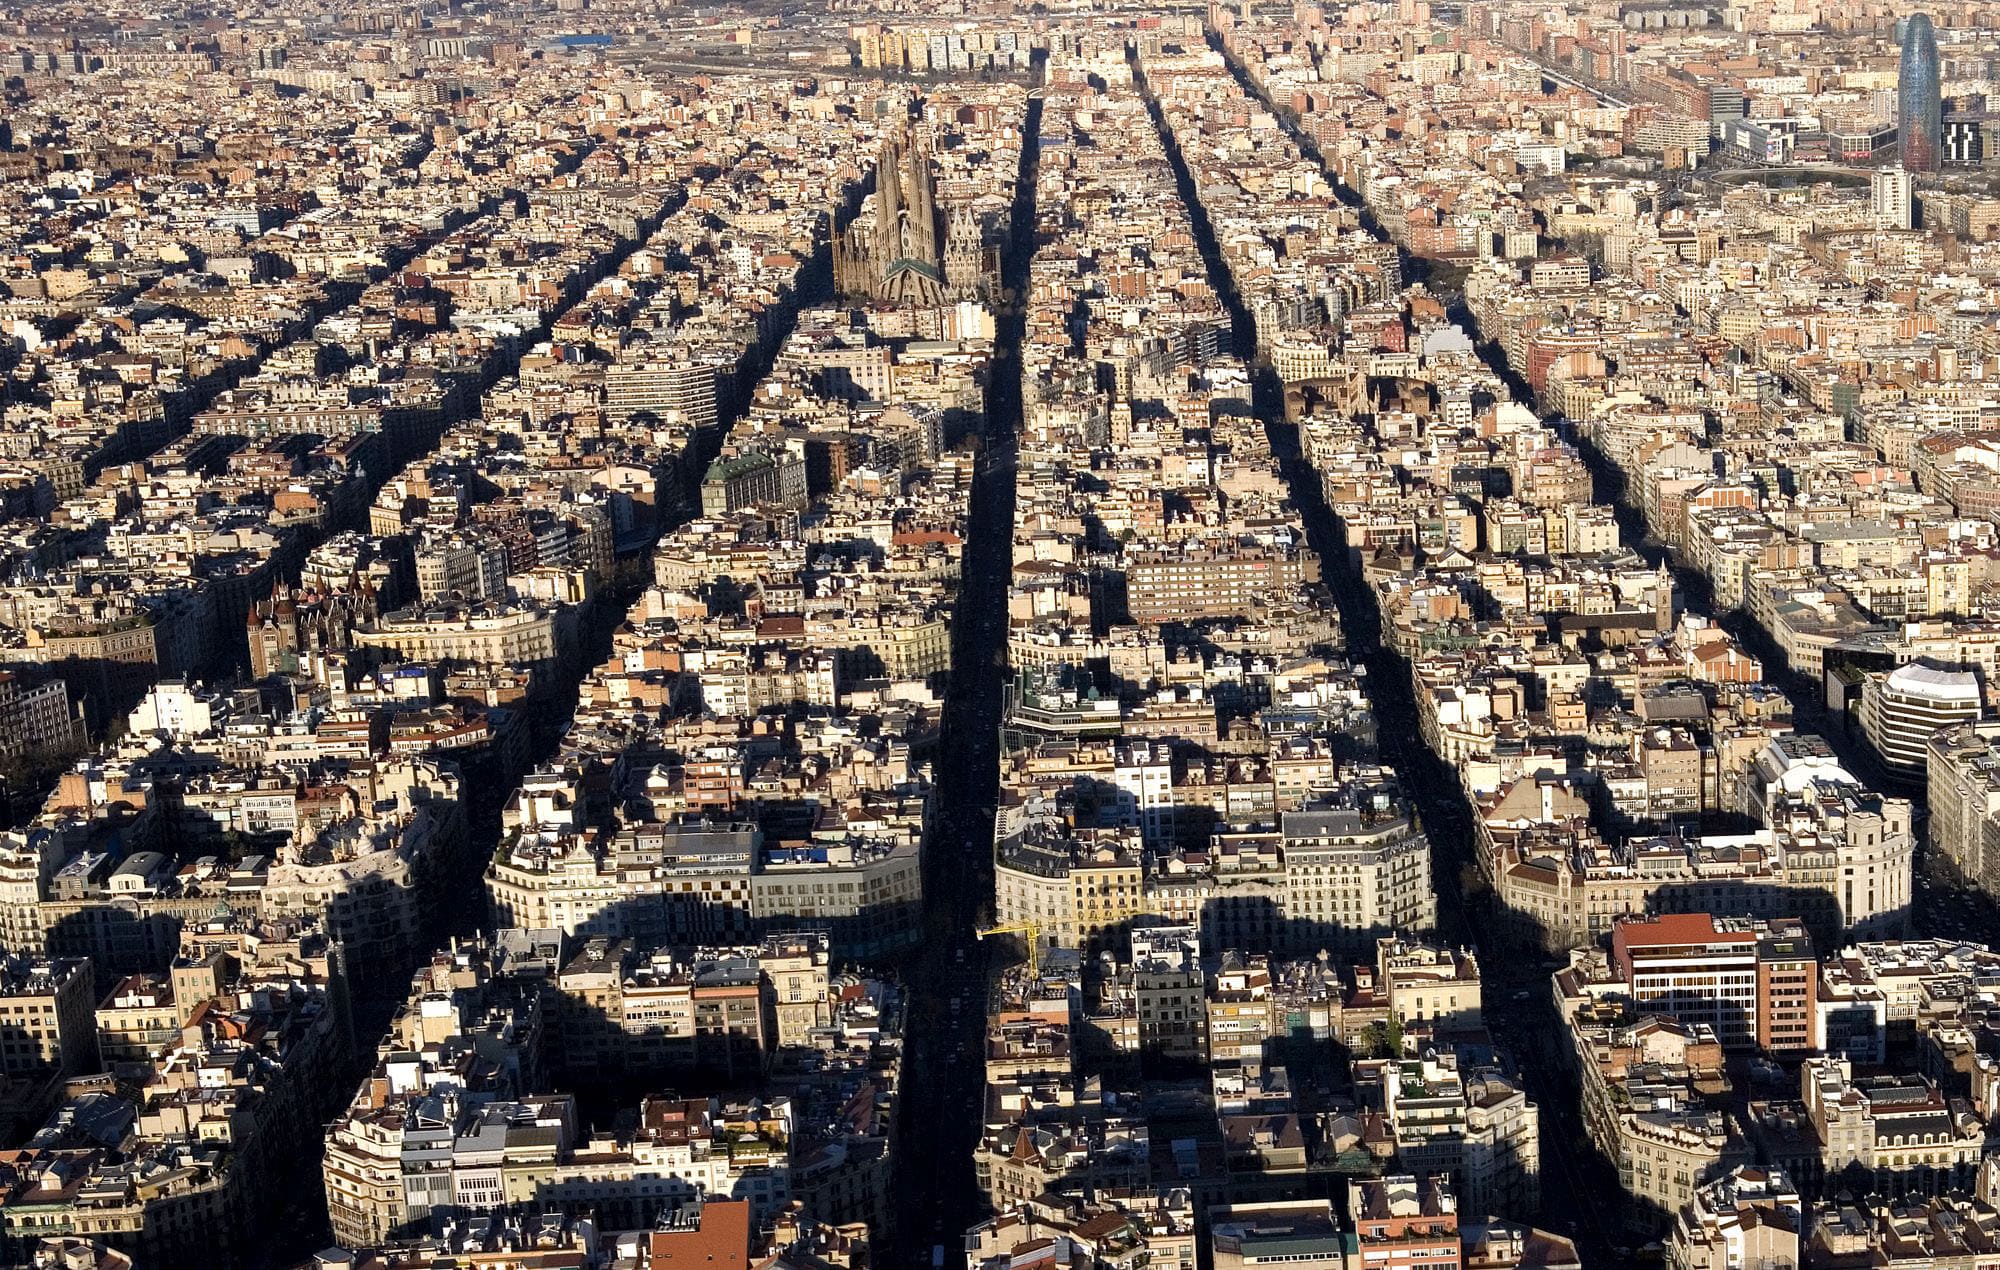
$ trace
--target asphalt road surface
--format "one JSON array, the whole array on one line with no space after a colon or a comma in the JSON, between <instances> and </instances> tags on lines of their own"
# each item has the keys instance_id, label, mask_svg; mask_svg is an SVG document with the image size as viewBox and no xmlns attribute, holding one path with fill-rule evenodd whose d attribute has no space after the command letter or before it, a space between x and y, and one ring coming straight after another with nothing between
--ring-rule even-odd
<instances>
[{"instance_id":1,"label":"asphalt road surface","mask_svg":"<svg viewBox=\"0 0 2000 1270\"><path fill-rule=\"evenodd\" d=\"M960 594L953 626L953 671L936 758L935 815L924 858L925 944L905 968L909 1005L895 1141L896 1257L885 1264L928 1267L933 1246L945 1245L948 1265L960 1265L963 1231L988 1214L972 1168L983 1110L983 1039L990 966L1002 953L977 941L976 930L988 915L993 889L992 831L999 776L999 747L1014 503L1014 447L1022 416L1019 351L1024 328L1022 305L1005 306L997 320L995 360L987 397L987 433L973 488ZM1030 100L1003 286L1021 295L1033 250L1040 100Z\"/></svg>"}]
</instances>

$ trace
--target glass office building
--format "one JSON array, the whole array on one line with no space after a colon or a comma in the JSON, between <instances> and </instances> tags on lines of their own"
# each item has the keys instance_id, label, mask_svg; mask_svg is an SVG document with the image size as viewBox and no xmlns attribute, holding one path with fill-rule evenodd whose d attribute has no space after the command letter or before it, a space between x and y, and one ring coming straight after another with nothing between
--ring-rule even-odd
<instances>
[{"instance_id":1,"label":"glass office building","mask_svg":"<svg viewBox=\"0 0 2000 1270\"><path fill-rule=\"evenodd\" d=\"M1939 55L1932 23L1927 15L1919 13L1908 18L1904 24L1898 88L1899 151L1903 168L1908 172L1935 173L1940 167L1941 103Z\"/></svg>"}]
</instances>

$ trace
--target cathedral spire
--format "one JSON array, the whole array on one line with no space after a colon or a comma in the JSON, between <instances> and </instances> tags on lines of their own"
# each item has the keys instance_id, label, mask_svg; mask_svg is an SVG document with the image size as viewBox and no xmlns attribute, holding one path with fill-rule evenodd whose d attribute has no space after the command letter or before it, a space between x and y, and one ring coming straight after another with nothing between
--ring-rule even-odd
<instances>
[{"instance_id":1,"label":"cathedral spire","mask_svg":"<svg viewBox=\"0 0 2000 1270\"><path fill-rule=\"evenodd\" d=\"M884 140L881 156L878 162L878 204L877 213L878 235L888 245L893 247L897 226L902 216L903 202L901 185L902 177L902 159L898 139L893 136Z\"/></svg>"},{"instance_id":2,"label":"cathedral spire","mask_svg":"<svg viewBox=\"0 0 2000 1270\"><path fill-rule=\"evenodd\" d=\"M867 279L867 291L876 301L892 303L941 304L946 298L938 216L928 153L917 143L913 131L907 126L883 138L876 173L875 216L866 261L851 267L856 282Z\"/></svg>"},{"instance_id":3,"label":"cathedral spire","mask_svg":"<svg viewBox=\"0 0 2000 1270\"><path fill-rule=\"evenodd\" d=\"M936 217L933 186L927 152L911 137L906 137L908 145L904 155L908 166L907 186L911 205L909 217L916 236L922 240L934 241L936 232Z\"/></svg>"}]
</instances>

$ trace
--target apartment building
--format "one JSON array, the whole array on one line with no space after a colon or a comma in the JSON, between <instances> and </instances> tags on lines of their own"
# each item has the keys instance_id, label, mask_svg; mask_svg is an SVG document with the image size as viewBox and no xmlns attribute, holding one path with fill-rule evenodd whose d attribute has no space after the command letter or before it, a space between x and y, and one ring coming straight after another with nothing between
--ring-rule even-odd
<instances>
[{"instance_id":1,"label":"apartment building","mask_svg":"<svg viewBox=\"0 0 2000 1270\"><path fill-rule=\"evenodd\" d=\"M1247 1270L1251 1267L1280 1263L1308 1270L1347 1270L1346 1232L1330 1201L1240 1203L1211 1208L1208 1215L1210 1252L1217 1270Z\"/></svg>"},{"instance_id":2,"label":"apartment building","mask_svg":"<svg viewBox=\"0 0 2000 1270\"><path fill-rule=\"evenodd\" d=\"M1927 739L1924 766L1930 814L1928 829L1930 845L1975 886L1991 895L2000 895L2000 723L1964 723L1937 729Z\"/></svg>"},{"instance_id":3,"label":"apartment building","mask_svg":"<svg viewBox=\"0 0 2000 1270\"><path fill-rule=\"evenodd\" d=\"M824 935L768 942L772 966L767 974L761 949L711 950L684 957L662 948L643 956L631 940L596 936L585 939L556 976L557 999L551 1003L551 1050L554 1060L579 1080L607 1079L649 1071L694 1070L746 1076L764 1071L781 1045L803 1045L810 1028L826 1020L827 950Z\"/></svg>"},{"instance_id":4,"label":"apartment building","mask_svg":"<svg viewBox=\"0 0 2000 1270\"><path fill-rule=\"evenodd\" d=\"M1777 1055L1800 1055L1817 1049L1815 1001L1819 966L1809 938L1799 922L1719 919L1703 913L1621 920L1612 932L1610 966L1637 1012L1662 1014L1710 1029L1726 1049L1756 1048Z\"/></svg>"},{"instance_id":5,"label":"apartment building","mask_svg":"<svg viewBox=\"0 0 2000 1270\"><path fill-rule=\"evenodd\" d=\"M1134 930L1130 937L1131 959L1128 968L1121 968L1106 995L1127 1005L1138 1023L1138 1043L1141 1056L1177 1062L1205 1062L1209 1059L1205 982L1198 931L1189 926L1155 926Z\"/></svg>"},{"instance_id":6,"label":"apartment building","mask_svg":"<svg viewBox=\"0 0 2000 1270\"><path fill-rule=\"evenodd\" d=\"M1457 1198L1441 1178L1393 1175L1360 1181L1349 1190L1349 1213L1359 1264L1399 1270L1459 1270L1463 1263L1463 1250L1460 1242Z\"/></svg>"},{"instance_id":7,"label":"apartment building","mask_svg":"<svg viewBox=\"0 0 2000 1270\"><path fill-rule=\"evenodd\" d=\"M1539 1207L1541 1192L1540 1113L1520 1081L1493 1063L1477 1061L1459 1049L1449 1048L1417 1057L1357 1061L1355 1079L1371 1104L1379 1101L1391 1134L1395 1169L1451 1177L1456 1196L1467 1209L1485 1213L1533 1212Z\"/></svg>"},{"instance_id":8,"label":"apartment building","mask_svg":"<svg viewBox=\"0 0 2000 1270\"><path fill-rule=\"evenodd\" d=\"M1667 1264L1674 1270L1742 1270L1746 1267L1800 1265L1807 1218L1796 1189L1781 1169L1742 1165L1699 1189L1693 1200L1678 1211L1667 1247Z\"/></svg>"},{"instance_id":9,"label":"apartment building","mask_svg":"<svg viewBox=\"0 0 2000 1270\"><path fill-rule=\"evenodd\" d=\"M1306 548L1242 547L1206 544L1200 549L1166 553L1136 553L1126 569L1127 608L1134 622L1153 623L1243 617L1261 613L1300 585L1319 581L1318 559Z\"/></svg>"},{"instance_id":10,"label":"apartment building","mask_svg":"<svg viewBox=\"0 0 2000 1270\"><path fill-rule=\"evenodd\" d=\"M95 1071L98 1057L95 1030L95 978L91 963L81 959L36 960L15 955L0 964L0 1070L7 1078L20 1078Z\"/></svg>"},{"instance_id":11,"label":"apartment building","mask_svg":"<svg viewBox=\"0 0 2000 1270\"><path fill-rule=\"evenodd\" d=\"M1436 925L1436 895L1431 883L1430 841L1405 812L1387 806L1314 808L1282 813L1280 825L1284 846L1285 917L1295 946L1365 947L1374 934L1390 930L1425 931Z\"/></svg>"},{"instance_id":12,"label":"apartment building","mask_svg":"<svg viewBox=\"0 0 2000 1270\"><path fill-rule=\"evenodd\" d=\"M72 707L68 687L61 678L52 678L30 685L16 672L0 670L0 757L15 756L32 751L65 749L78 743L80 721Z\"/></svg>"},{"instance_id":13,"label":"apartment building","mask_svg":"<svg viewBox=\"0 0 2000 1270\"><path fill-rule=\"evenodd\" d=\"M1404 1026L1427 1023L1438 1029L1477 1027L1482 1021L1481 979L1478 959L1470 949L1435 946L1397 935L1378 940L1376 957L1377 981L1387 996L1389 1009Z\"/></svg>"},{"instance_id":14,"label":"apartment building","mask_svg":"<svg viewBox=\"0 0 2000 1270\"><path fill-rule=\"evenodd\" d=\"M510 925L628 938L657 944L742 942L764 929L826 931L842 956L879 956L911 945L918 936L922 879L918 846L901 836L879 841L861 837L796 845L768 844L756 823L690 821L634 826L592 843L573 833L523 834L488 867L487 888L498 919Z\"/></svg>"},{"instance_id":15,"label":"apartment building","mask_svg":"<svg viewBox=\"0 0 2000 1270\"><path fill-rule=\"evenodd\" d=\"M552 666L569 645L573 615L568 608L555 608L526 598L513 600L441 603L383 614L377 621L354 630L353 637L358 647L391 650L407 660L453 662L522 667Z\"/></svg>"},{"instance_id":16,"label":"apartment building","mask_svg":"<svg viewBox=\"0 0 2000 1270\"><path fill-rule=\"evenodd\" d=\"M1933 1079L1915 1072L1887 1072L1857 1075L1850 1059L1827 1056L1806 1059L1800 1070L1801 1097L1818 1145L1820 1174L1830 1181L1850 1176L1885 1195L1936 1194L1972 1188L1985 1151L1986 1127L1965 1101L1947 1096Z\"/></svg>"}]
</instances>

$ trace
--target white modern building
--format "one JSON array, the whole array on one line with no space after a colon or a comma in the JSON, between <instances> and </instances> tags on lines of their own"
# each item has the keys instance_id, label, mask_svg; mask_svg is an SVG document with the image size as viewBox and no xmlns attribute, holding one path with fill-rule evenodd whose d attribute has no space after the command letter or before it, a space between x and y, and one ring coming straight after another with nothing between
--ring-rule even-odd
<instances>
[{"instance_id":1,"label":"white modern building","mask_svg":"<svg viewBox=\"0 0 2000 1270\"><path fill-rule=\"evenodd\" d=\"M1864 686L1861 713L1862 730L1884 766L1894 774L1915 778L1923 772L1931 736L1940 729L1979 718L1982 710L1979 680L1973 671L1944 669L1913 662L1880 676L1871 676Z\"/></svg>"},{"instance_id":2,"label":"white modern building","mask_svg":"<svg viewBox=\"0 0 2000 1270\"><path fill-rule=\"evenodd\" d=\"M1875 224L1882 229L1907 230L1914 227L1914 189L1911 175L1900 167L1877 170L1871 174L1871 208Z\"/></svg>"}]
</instances>

